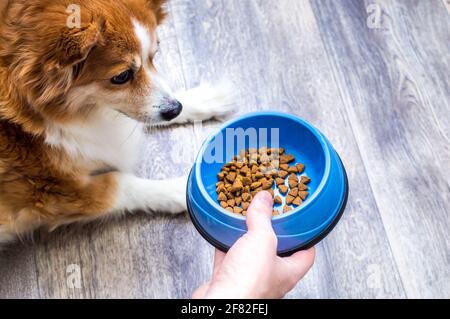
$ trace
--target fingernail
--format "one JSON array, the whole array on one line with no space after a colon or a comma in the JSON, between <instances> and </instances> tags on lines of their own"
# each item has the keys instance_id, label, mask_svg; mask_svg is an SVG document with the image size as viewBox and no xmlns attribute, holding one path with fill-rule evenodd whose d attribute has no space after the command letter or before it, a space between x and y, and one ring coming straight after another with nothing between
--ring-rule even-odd
<instances>
[{"instance_id":1,"label":"fingernail","mask_svg":"<svg viewBox=\"0 0 450 319\"><path fill-rule=\"evenodd\" d=\"M259 200L264 203L265 206L272 207L273 203L272 195L268 192L266 191L262 191L257 194Z\"/></svg>"}]
</instances>

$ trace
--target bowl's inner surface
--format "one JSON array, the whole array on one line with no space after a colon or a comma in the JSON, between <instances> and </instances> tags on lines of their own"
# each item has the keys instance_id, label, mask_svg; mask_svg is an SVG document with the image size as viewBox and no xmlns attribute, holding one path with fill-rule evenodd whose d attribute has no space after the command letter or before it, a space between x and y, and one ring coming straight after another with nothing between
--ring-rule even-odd
<instances>
[{"instance_id":1,"label":"bowl's inner surface","mask_svg":"<svg viewBox=\"0 0 450 319\"><path fill-rule=\"evenodd\" d=\"M200 181L213 201L217 203L216 184L218 182L217 176L224 164L230 161L241 149L258 148L263 146L274 147L281 147L286 149L286 153L290 153L295 157L295 161L290 164L301 163L305 165L305 171L302 175L306 175L310 177L311 181L309 185L309 195L306 200L312 196L320 183L324 174L325 168L325 155L321 143L309 128L291 118L275 115L257 115L237 121L223 130L206 146L205 151L202 155L202 161L200 165Z\"/></svg>"}]
</instances>

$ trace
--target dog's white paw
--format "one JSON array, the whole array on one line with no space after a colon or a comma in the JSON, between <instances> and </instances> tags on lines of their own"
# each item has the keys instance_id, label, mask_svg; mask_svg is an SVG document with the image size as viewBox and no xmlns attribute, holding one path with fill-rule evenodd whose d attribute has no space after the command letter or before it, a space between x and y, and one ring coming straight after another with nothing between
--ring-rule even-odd
<instances>
[{"instance_id":1,"label":"dog's white paw","mask_svg":"<svg viewBox=\"0 0 450 319\"><path fill-rule=\"evenodd\" d=\"M172 214L179 214L187 211L186 195L187 187L187 176L173 179L166 181L171 184L170 188L171 190L169 196L168 194L169 200L167 204L167 208L163 211Z\"/></svg>"},{"instance_id":2,"label":"dog's white paw","mask_svg":"<svg viewBox=\"0 0 450 319\"><path fill-rule=\"evenodd\" d=\"M114 206L113 211L121 212L126 211L142 210L151 213L156 212L172 214L177 214L186 211L186 197L187 177L162 180L150 180L144 179L128 174L117 174L117 180L118 186L116 202Z\"/></svg>"},{"instance_id":3,"label":"dog's white paw","mask_svg":"<svg viewBox=\"0 0 450 319\"><path fill-rule=\"evenodd\" d=\"M213 86L209 84L202 84L195 88L182 92L176 94L177 99L183 104L183 111L180 117L174 121L179 123L186 122L202 121L212 119L223 120L235 110L235 106L237 95L235 90L231 82L223 81L217 85Z\"/></svg>"}]
</instances>

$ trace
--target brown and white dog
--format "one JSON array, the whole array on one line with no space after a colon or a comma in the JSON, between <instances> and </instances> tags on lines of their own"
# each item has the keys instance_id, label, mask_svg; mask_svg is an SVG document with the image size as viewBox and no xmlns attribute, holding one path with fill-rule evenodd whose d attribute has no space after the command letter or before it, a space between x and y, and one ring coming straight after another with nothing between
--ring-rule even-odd
<instances>
[{"instance_id":1,"label":"brown and white dog","mask_svg":"<svg viewBox=\"0 0 450 319\"><path fill-rule=\"evenodd\" d=\"M0 244L42 226L52 228L78 221L86 221L134 210L140 210L178 213L185 210L185 178L161 181L141 179L131 174L145 126L166 123L182 123L222 116L232 109L225 92L202 87L180 94L181 98L173 94L157 73L153 65L153 59L158 47L156 28L164 20L163 0L77 0L81 16L81 27L71 28L67 25L68 15L67 9L74 0L0 0Z\"/></svg>"}]
</instances>

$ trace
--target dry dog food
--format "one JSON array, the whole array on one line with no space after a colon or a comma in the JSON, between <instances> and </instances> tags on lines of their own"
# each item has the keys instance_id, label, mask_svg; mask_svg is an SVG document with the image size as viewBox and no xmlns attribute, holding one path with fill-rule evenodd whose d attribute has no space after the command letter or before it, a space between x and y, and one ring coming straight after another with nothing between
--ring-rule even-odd
<instances>
[{"instance_id":1,"label":"dry dog food","mask_svg":"<svg viewBox=\"0 0 450 319\"><path fill-rule=\"evenodd\" d=\"M216 187L217 199L221 206L230 212L246 216L247 210L252 200L257 193L264 190L269 191L272 195L274 199L274 203L273 216L289 212L295 207L300 206L309 194L307 185L312 180L307 176L302 174L305 170L305 166L299 162L295 164L295 157L291 154L286 154L284 148L271 148L263 147L258 149L252 148L242 151L229 162L224 165L218 175L218 181Z\"/></svg>"}]
</instances>

